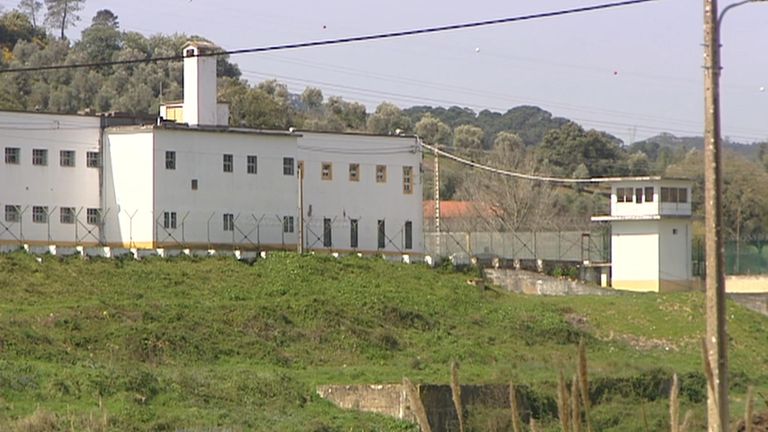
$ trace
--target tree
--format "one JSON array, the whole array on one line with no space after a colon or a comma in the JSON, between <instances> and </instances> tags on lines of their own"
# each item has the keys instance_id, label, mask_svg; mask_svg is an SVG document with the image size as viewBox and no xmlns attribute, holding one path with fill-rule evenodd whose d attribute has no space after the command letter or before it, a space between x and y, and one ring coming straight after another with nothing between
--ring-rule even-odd
<instances>
[{"instance_id":1,"label":"tree","mask_svg":"<svg viewBox=\"0 0 768 432\"><path fill-rule=\"evenodd\" d=\"M80 19L78 12L80 12L86 0L45 0L47 9L45 21L51 28L60 29L60 39L66 39L65 30L70 27L75 25Z\"/></svg>"},{"instance_id":2,"label":"tree","mask_svg":"<svg viewBox=\"0 0 768 432\"><path fill-rule=\"evenodd\" d=\"M18 10L29 18L30 22L32 23L33 29L37 30L37 18L43 6L43 2L39 0L21 0L18 5Z\"/></svg>"},{"instance_id":3,"label":"tree","mask_svg":"<svg viewBox=\"0 0 768 432\"><path fill-rule=\"evenodd\" d=\"M119 30L119 26L118 17L107 9L98 11L96 15L92 20L92 24L82 32L81 40L77 43L76 48L85 52L87 56L88 61L95 62L103 62L112 60L113 55L121 49L122 39L122 35Z\"/></svg>"},{"instance_id":4,"label":"tree","mask_svg":"<svg viewBox=\"0 0 768 432\"><path fill-rule=\"evenodd\" d=\"M483 146L484 133L482 129L476 126L468 125L460 125L454 131L454 147L462 149L481 150Z\"/></svg>"},{"instance_id":5,"label":"tree","mask_svg":"<svg viewBox=\"0 0 768 432\"><path fill-rule=\"evenodd\" d=\"M395 134L398 129L402 132L410 132L412 124L410 118L405 115L400 108L388 102L383 102L377 107L375 111L368 120L367 125L368 131L375 134L388 135Z\"/></svg>"},{"instance_id":6,"label":"tree","mask_svg":"<svg viewBox=\"0 0 768 432\"><path fill-rule=\"evenodd\" d=\"M302 103L310 110L316 110L322 107L324 97L322 92L320 89L311 87L306 87L301 96Z\"/></svg>"},{"instance_id":7,"label":"tree","mask_svg":"<svg viewBox=\"0 0 768 432\"><path fill-rule=\"evenodd\" d=\"M415 133L427 144L439 144L446 145L451 142L451 131L450 127L432 115L427 113L415 124Z\"/></svg>"},{"instance_id":8,"label":"tree","mask_svg":"<svg viewBox=\"0 0 768 432\"><path fill-rule=\"evenodd\" d=\"M558 175L570 176L580 164L584 164L588 169L591 177L600 177L610 175L627 175L626 154L614 137L595 130L586 131L576 123L570 122L559 129L548 132L544 137L541 145L536 148L540 161L547 163L556 169Z\"/></svg>"}]
</instances>

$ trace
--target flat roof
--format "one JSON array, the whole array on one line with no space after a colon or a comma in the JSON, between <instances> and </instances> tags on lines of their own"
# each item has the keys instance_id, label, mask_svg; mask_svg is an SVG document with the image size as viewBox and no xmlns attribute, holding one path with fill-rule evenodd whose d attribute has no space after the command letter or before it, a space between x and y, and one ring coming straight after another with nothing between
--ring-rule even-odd
<instances>
[{"instance_id":1,"label":"flat roof","mask_svg":"<svg viewBox=\"0 0 768 432\"><path fill-rule=\"evenodd\" d=\"M338 135L361 136L377 137L386 138L407 138L414 139L418 137L413 134L387 135L370 133L371 132L347 131L342 132L328 131L318 131L302 129L297 129L296 131L301 133L314 134L327 134Z\"/></svg>"},{"instance_id":2,"label":"flat roof","mask_svg":"<svg viewBox=\"0 0 768 432\"><path fill-rule=\"evenodd\" d=\"M185 124L179 124L171 122L165 122L161 124L143 125L137 125L115 126L106 128L109 130L121 131L126 130L163 130L187 132L207 132L230 133L260 135L290 137L299 137L303 135L289 131L268 130L244 128L235 128L227 126L189 126Z\"/></svg>"}]
</instances>

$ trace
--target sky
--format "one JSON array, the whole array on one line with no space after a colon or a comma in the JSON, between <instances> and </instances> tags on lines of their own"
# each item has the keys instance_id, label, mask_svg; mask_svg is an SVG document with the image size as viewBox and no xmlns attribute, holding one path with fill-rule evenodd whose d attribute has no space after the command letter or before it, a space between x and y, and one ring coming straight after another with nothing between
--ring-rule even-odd
<instances>
[{"instance_id":1,"label":"sky","mask_svg":"<svg viewBox=\"0 0 768 432\"><path fill-rule=\"evenodd\" d=\"M404 108L417 105L466 107L478 112L485 109L501 112L520 105L536 105L556 115L574 120L588 129L605 130L628 143L665 132L680 136L703 135L703 0L659 0L652 2L597 11L402 38L234 56L230 60L238 64L249 83L275 78L298 94L308 86L320 88L326 97L334 95L366 104L370 111L385 100ZM391 0L386 2L353 0L284 0L279 2L244 0L87 0L79 26L67 32L74 41L99 9L111 9L119 18L121 29L140 32L146 35L180 33L203 36L228 50L365 35L527 15L611 2L607 0L475 0L471 1ZM722 134L733 141L749 143L768 140L768 1L732 8L723 22L721 34L723 74L721 81ZM5 9L14 8L18 0L0 0ZM720 0L721 9L732 2Z\"/></svg>"}]
</instances>

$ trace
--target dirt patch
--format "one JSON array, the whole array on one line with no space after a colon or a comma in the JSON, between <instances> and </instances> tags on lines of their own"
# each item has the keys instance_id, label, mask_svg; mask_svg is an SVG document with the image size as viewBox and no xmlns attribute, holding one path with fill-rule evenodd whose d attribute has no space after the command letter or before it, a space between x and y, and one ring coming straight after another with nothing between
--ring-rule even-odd
<instances>
[{"instance_id":1,"label":"dirt patch","mask_svg":"<svg viewBox=\"0 0 768 432\"><path fill-rule=\"evenodd\" d=\"M753 415L752 420L752 426L751 430L754 432L768 432L768 411L767 411ZM746 426L744 420L740 420L736 426L736 432L742 432L746 431Z\"/></svg>"}]
</instances>

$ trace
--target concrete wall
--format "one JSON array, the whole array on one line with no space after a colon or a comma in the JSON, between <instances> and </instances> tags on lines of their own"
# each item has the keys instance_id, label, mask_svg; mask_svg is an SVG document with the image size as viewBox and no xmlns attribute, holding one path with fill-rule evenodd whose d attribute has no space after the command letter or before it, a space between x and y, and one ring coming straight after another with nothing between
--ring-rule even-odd
<instances>
[{"instance_id":1,"label":"concrete wall","mask_svg":"<svg viewBox=\"0 0 768 432\"><path fill-rule=\"evenodd\" d=\"M317 393L323 398L330 401L340 408L380 414L404 420L415 421L415 417L408 408L407 396L404 387L400 384L362 385L326 385L318 386Z\"/></svg>"},{"instance_id":2,"label":"concrete wall","mask_svg":"<svg viewBox=\"0 0 768 432\"><path fill-rule=\"evenodd\" d=\"M100 209L99 191L100 169L86 166L86 153L99 151L100 117L7 112L0 112L0 176L0 243L14 244L22 241L29 244L47 244L53 242L61 244L99 243L98 227L87 223L87 209ZM20 222L6 221L5 206L18 206L22 212ZM60 166L60 151L75 151L75 167ZM77 215L76 223L61 223L61 207L74 208ZM32 165L33 149L47 150L47 165ZM48 221L44 223L33 222L33 210L34 206L47 208ZM18 148L20 153L19 164L6 163L4 155L7 148Z\"/></svg>"},{"instance_id":3,"label":"concrete wall","mask_svg":"<svg viewBox=\"0 0 768 432\"><path fill-rule=\"evenodd\" d=\"M517 293L537 295L553 295L557 296L570 295L615 295L616 291L585 284L574 280L557 278L541 274L519 270L507 269L485 269L484 274L493 284L501 287L508 291Z\"/></svg>"},{"instance_id":4,"label":"concrete wall","mask_svg":"<svg viewBox=\"0 0 768 432\"><path fill-rule=\"evenodd\" d=\"M741 275L737 276L726 276L725 283L727 293L742 294L763 294L768 293L768 275L756 275L752 276Z\"/></svg>"}]
</instances>

